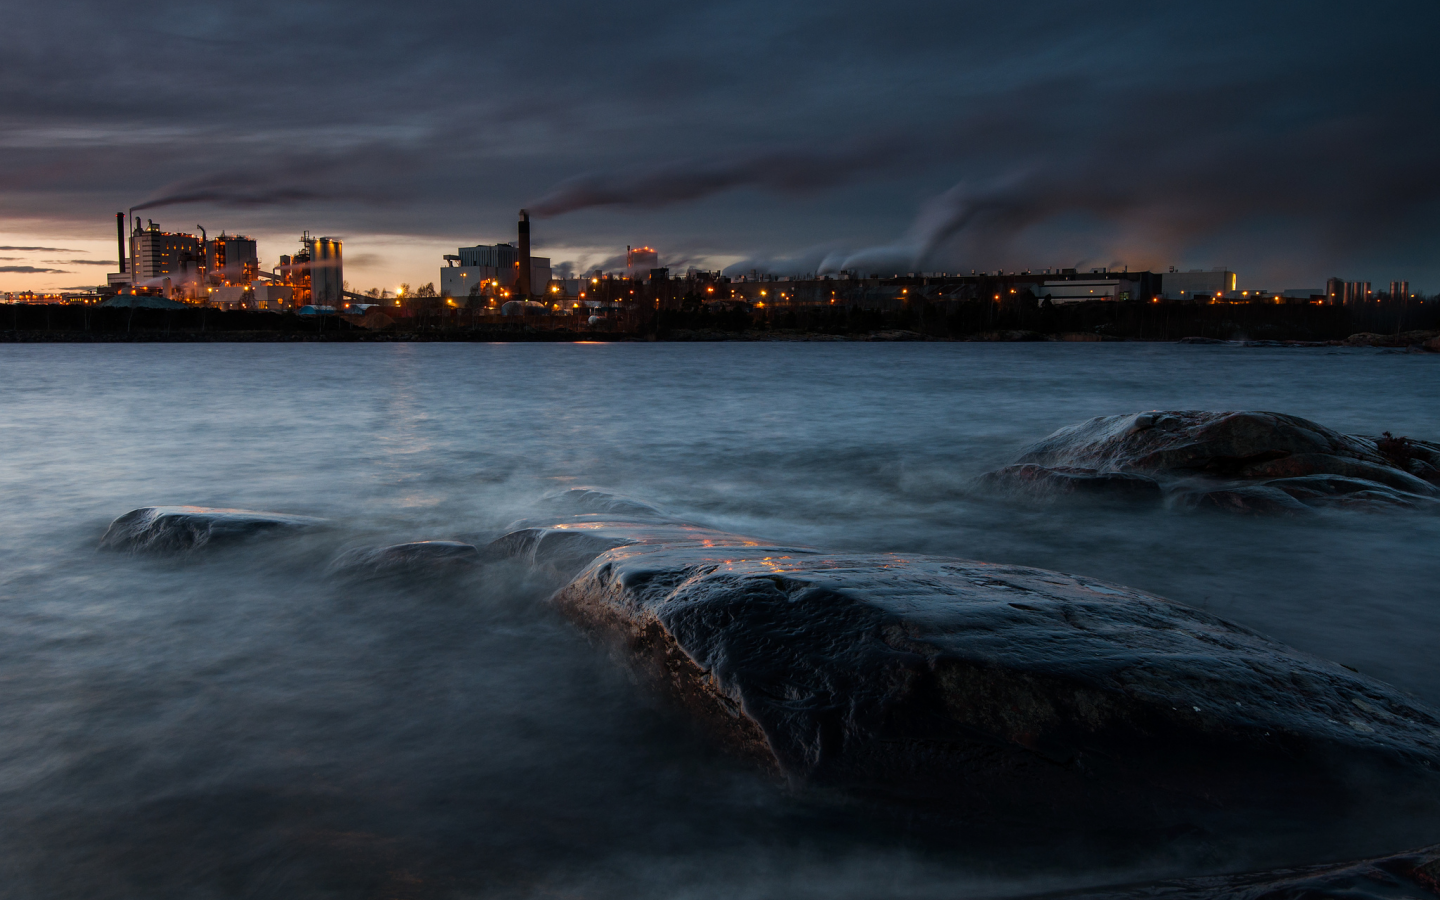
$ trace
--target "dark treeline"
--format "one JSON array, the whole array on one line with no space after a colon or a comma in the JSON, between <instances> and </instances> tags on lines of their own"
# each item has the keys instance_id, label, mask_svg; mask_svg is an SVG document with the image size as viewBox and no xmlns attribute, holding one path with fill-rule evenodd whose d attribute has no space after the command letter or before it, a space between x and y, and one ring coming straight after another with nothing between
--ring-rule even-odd
<instances>
[{"instance_id":1,"label":"dark treeline","mask_svg":"<svg viewBox=\"0 0 1440 900\"><path fill-rule=\"evenodd\" d=\"M240 310L230 311L199 307L181 309L121 308L52 304L0 306L0 340L194 341L299 340L350 341L405 338L458 340L572 339L578 335L548 327L540 329L520 318L479 325L474 317L449 322L433 317L415 317L411 327L382 332L370 331L341 316L316 316Z\"/></svg>"},{"instance_id":2,"label":"dark treeline","mask_svg":"<svg viewBox=\"0 0 1440 900\"><path fill-rule=\"evenodd\" d=\"M997 302L977 300L933 302L919 300L887 310L836 306L757 308L696 304L642 314L631 311L590 328L572 316L479 316L462 311L401 319L384 332L370 331L346 318L198 308L164 309L18 304L0 307L0 335L12 340L358 340L406 338L440 340L564 340L579 336L607 339L691 339L809 334L860 337L881 332L908 332L935 339L1040 339L1054 337L1167 341L1194 336L1230 340L1333 341L1364 332L1392 335L1421 330L1440 330L1440 302L1394 302L1386 300L1354 306L1098 302L1052 306L1028 298Z\"/></svg>"}]
</instances>

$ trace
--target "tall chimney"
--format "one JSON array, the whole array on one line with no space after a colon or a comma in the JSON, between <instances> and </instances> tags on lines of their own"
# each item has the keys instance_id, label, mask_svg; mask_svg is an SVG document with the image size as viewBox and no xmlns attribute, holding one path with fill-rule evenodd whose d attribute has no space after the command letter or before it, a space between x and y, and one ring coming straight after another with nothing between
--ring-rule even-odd
<instances>
[{"instance_id":1,"label":"tall chimney","mask_svg":"<svg viewBox=\"0 0 1440 900\"><path fill-rule=\"evenodd\" d=\"M531 281L530 226L528 212L522 209L520 213L520 218L518 235L519 239L519 256L516 286L518 298L522 300L529 299L531 292Z\"/></svg>"},{"instance_id":2,"label":"tall chimney","mask_svg":"<svg viewBox=\"0 0 1440 900\"><path fill-rule=\"evenodd\" d=\"M128 272L126 247L125 244L125 231L126 213L117 211L116 216L118 251L119 263L119 273L124 274Z\"/></svg>"}]
</instances>

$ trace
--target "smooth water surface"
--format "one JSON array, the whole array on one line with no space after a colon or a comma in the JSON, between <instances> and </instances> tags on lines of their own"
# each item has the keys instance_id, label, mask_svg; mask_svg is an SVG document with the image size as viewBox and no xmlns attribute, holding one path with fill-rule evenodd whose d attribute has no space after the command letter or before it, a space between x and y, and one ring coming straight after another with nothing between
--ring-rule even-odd
<instances>
[{"instance_id":1,"label":"smooth water surface","mask_svg":"<svg viewBox=\"0 0 1440 900\"><path fill-rule=\"evenodd\" d=\"M649 501L680 517L773 539L843 549L920 552L1041 566L1120 582L1210 610L1440 703L1437 518L1334 512L1308 522L1101 508L1028 508L969 496L966 482L1056 428L1091 416L1160 408L1279 410L1347 431L1440 439L1440 356L1371 351L1142 345L818 344L9 346L0 348L0 889L5 898L308 897L927 897L1010 895L1168 873L1243 867L1243 845L1118 873L1033 860L1021 866L854 819L849 809L801 798L709 748L544 605L544 590L513 572L433 581L336 583L325 565L344 546L432 538L488 542L557 487L595 486ZM334 531L169 560L95 552L110 519L140 505L233 505L332 518Z\"/></svg>"}]
</instances>

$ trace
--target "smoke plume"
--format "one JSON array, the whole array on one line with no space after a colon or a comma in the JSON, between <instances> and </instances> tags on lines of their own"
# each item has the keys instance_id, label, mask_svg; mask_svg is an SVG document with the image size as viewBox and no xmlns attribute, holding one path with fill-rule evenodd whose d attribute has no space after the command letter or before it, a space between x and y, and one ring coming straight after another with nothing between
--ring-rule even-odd
<instances>
[{"instance_id":1,"label":"smoke plume","mask_svg":"<svg viewBox=\"0 0 1440 900\"><path fill-rule=\"evenodd\" d=\"M803 193L834 187L892 165L912 153L894 143L872 142L835 151L796 149L743 153L721 158L676 162L647 168L605 173L590 173L562 181L547 194L527 207L535 216L556 216L589 208L620 205L652 208L694 201L735 188L754 187L785 193Z\"/></svg>"},{"instance_id":2,"label":"smoke plume","mask_svg":"<svg viewBox=\"0 0 1440 900\"><path fill-rule=\"evenodd\" d=\"M324 201L344 200L375 203L392 201L403 195L398 179L408 160L408 155L391 147L368 145L344 153L286 156L263 165L233 168L175 182L130 209L135 212L165 206L200 203L243 208L277 206Z\"/></svg>"}]
</instances>

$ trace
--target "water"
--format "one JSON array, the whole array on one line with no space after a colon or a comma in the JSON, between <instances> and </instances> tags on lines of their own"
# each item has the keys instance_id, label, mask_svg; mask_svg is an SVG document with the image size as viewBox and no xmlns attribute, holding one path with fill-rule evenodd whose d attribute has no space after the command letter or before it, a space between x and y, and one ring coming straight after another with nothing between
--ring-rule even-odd
<instances>
[{"instance_id":1,"label":"water","mask_svg":"<svg viewBox=\"0 0 1440 900\"><path fill-rule=\"evenodd\" d=\"M1346 431L1440 438L1439 357L1360 350L1299 350L1153 345L389 345L15 346L0 348L0 893L5 898L308 897L915 897L1012 895L1167 874L1244 867L1242 857L1163 858L1120 872L1031 858L1023 864L941 846L786 791L712 750L543 605L543 589L515 573L407 584L339 585L322 571L339 545L432 538L488 541L556 487L595 485L652 502L682 517L767 538L836 548L935 553L1040 566L1121 582L1211 610L1439 703L1436 518L1332 512L1309 522L1093 509L1037 510L967 497L963 484L1059 426L1092 416L1156 408L1259 408L1298 414ZM338 519L339 531L177 561L95 553L109 519L136 506L185 503L266 509Z\"/></svg>"}]
</instances>

